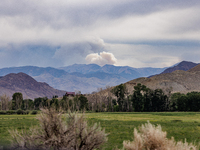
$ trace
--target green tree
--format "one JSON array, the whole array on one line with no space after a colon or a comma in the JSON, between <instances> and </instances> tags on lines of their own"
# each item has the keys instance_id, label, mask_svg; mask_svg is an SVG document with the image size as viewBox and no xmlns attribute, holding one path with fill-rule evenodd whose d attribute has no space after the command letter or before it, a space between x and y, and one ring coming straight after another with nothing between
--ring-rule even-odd
<instances>
[{"instance_id":1,"label":"green tree","mask_svg":"<svg viewBox=\"0 0 200 150\"><path fill-rule=\"evenodd\" d=\"M49 106L48 102L48 98L46 97L38 97L40 98L35 98L34 101L34 106L37 111L40 107L48 107Z\"/></svg>"},{"instance_id":2,"label":"green tree","mask_svg":"<svg viewBox=\"0 0 200 150\"><path fill-rule=\"evenodd\" d=\"M181 100L180 97L185 95L183 94L182 94L180 92L174 93L173 93L170 98L169 109L172 111L176 111L180 109L181 106L182 108L181 104L182 106L182 102L180 100ZM179 103L178 101L179 100Z\"/></svg>"},{"instance_id":3,"label":"green tree","mask_svg":"<svg viewBox=\"0 0 200 150\"><path fill-rule=\"evenodd\" d=\"M135 86L134 87L134 92L131 99L133 105L134 111L140 112L145 111L163 111L167 110L167 106L168 98L161 89L152 90L148 88L144 85L141 85L140 83Z\"/></svg>"},{"instance_id":4,"label":"green tree","mask_svg":"<svg viewBox=\"0 0 200 150\"><path fill-rule=\"evenodd\" d=\"M14 110L21 109L23 102L23 97L22 93L17 92L13 94L12 97L12 109Z\"/></svg>"},{"instance_id":5,"label":"green tree","mask_svg":"<svg viewBox=\"0 0 200 150\"><path fill-rule=\"evenodd\" d=\"M183 94L182 94L178 97L177 102L177 110L180 111L185 111L189 110L189 107L187 106L188 100L187 95Z\"/></svg>"},{"instance_id":6,"label":"green tree","mask_svg":"<svg viewBox=\"0 0 200 150\"><path fill-rule=\"evenodd\" d=\"M78 99L80 103L80 110L82 110L86 109L87 111L88 107L88 101L86 97L82 95L78 98Z\"/></svg>"},{"instance_id":7,"label":"green tree","mask_svg":"<svg viewBox=\"0 0 200 150\"><path fill-rule=\"evenodd\" d=\"M57 98L52 98L51 102L50 100L50 105L51 107L55 107L56 110L60 109L59 108L59 102Z\"/></svg>"},{"instance_id":8,"label":"green tree","mask_svg":"<svg viewBox=\"0 0 200 150\"><path fill-rule=\"evenodd\" d=\"M117 98L117 102L119 106L119 111L124 111L124 105L125 101L124 103L125 97L125 95L129 93L128 92L125 84L121 84L117 86L112 89L111 91Z\"/></svg>"},{"instance_id":9,"label":"green tree","mask_svg":"<svg viewBox=\"0 0 200 150\"><path fill-rule=\"evenodd\" d=\"M166 106L168 98L167 95L165 95L163 91L161 90L163 89L158 89L154 90L152 97L152 110L155 111L164 111L168 108L165 108L168 106Z\"/></svg>"},{"instance_id":10,"label":"green tree","mask_svg":"<svg viewBox=\"0 0 200 150\"><path fill-rule=\"evenodd\" d=\"M143 100L144 104L143 111L147 112L151 112L152 110L152 97L153 93L152 95L153 92L154 91L148 88L145 88L145 93L143 90L144 95L142 96L144 97Z\"/></svg>"},{"instance_id":11,"label":"green tree","mask_svg":"<svg viewBox=\"0 0 200 150\"><path fill-rule=\"evenodd\" d=\"M67 111L68 109L68 97L64 95L60 102L59 103L60 107L64 110Z\"/></svg>"},{"instance_id":12,"label":"green tree","mask_svg":"<svg viewBox=\"0 0 200 150\"><path fill-rule=\"evenodd\" d=\"M143 92L149 91L148 90L148 89L145 85L141 85L139 82L136 87L135 85L134 88L134 92L132 96L132 102L134 110L135 111L140 112L144 110L144 101L146 104L146 106L148 106L147 103L150 103L146 101L145 100L145 96L143 96Z\"/></svg>"},{"instance_id":13,"label":"green tree","mask_svg":"<svg viewBox=\"0 0 200 150\"><path fill-rule=\"evenodd\" d=\"M191 111L199 111L200 109L200 93L198 92L191 92L186 94L187 98L187 102L188 110Z\"/></svg>"}]
</instances>

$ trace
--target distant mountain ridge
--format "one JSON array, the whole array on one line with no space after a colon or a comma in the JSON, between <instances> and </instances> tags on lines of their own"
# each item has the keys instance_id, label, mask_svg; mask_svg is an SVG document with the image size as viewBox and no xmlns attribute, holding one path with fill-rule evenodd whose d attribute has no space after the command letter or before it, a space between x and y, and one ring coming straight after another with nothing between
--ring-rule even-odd
<instances>
[{"instance_id":1,"label":"distant mountain ridge","mask_svg":"<svg viewBox=\"0 0 200 150\"><path fill-rule=\"evenodd\" d=\"M198 63L195 63L187 61L183 61L178 64L172 67L168 68L161 73L162 74L166 73L170 73L177 70L181 70L185 71L189 70L194 67L198 65Z\"/></svg>"},{"instance_id":2,"label":"distant mountain ridge","mask_svg":"<svg viewBox=\"0 0 200 150\"><path fill-rule=\"evenodd\" d=\"M14 74L16 73L11 73L7 75L6 75L1 78L0 79L0 95L5 94L7 94L11 99L12 95L16 92L19 92L23 94L24 99L28 98L33 99L39 97L44 97L46 96L50 98L55 95L62 96L65 94L65 91L58 90L51 87L46 83L37 82L37 81L30 76L24 73L20 73Z\"/></svg>"},{"instance_id":3,"label":"distant mountain ridge","mask_svg":"<svg viewBox=\"0 0 200 150\"><path fill-rule=\"evenodd\" d=\"M106 65L102 67L98 66L99 65L91 64L87 65L83 64L77 65L79 64L74 64L74 65L61 68L56 68L48 67L46 68L33 66L13 67L0 69L0 76L3 76L9 73L16 73L23 72L31 76L38 81L47 83L54 88L67 91L75 91L77 90L82 92L83 93L90 93L97 90L97 88L100 88L108 86L114 86L118 84L124 83L130 80L140 77L144 75L153 74L158 72L162 72L165 68L134 68L126 66L125 67L119 66Z\"/></svg>"},{"instance_id":4,"label":"distant mountain ridge","mask_svg":"<svg viewBox=\"0 0 200 150\"><path fill-rule=\"evenodd\" d=\"M120 66L106 65L102 67L95 64L75 64L70 66L59 68L46 67L28 66L16 67L4 68L0 69L0 76L3 76L10 73L17 73L22 72L27 74L34 78L36 80L40 82L45 82L49 84L51 86L56 89L67 91L75 91L77 90L82 92L83 93L90 93L97 90L99 88L103 88L107 86L113 86L130 81L131 80L141 77L144 77L155 74L158 74L164 71L167 68L134 68L127 66Z\"/></svg>"},{"instance_id":5,"label":"distant mountain ridge","mask_svg":"<svg viewBox=\"0 0 200 150\"><path fill-rule=\"evenodd\" d=\"M141 77L142 76L147 77L147 76L155 74L160 73L166 69L168 67L162 68L153 68L149 67L143 68L135 68L127 66L121 66L105 65L102 67L95 64L74 64L69 66L58 68L61 69L62 69L69 73L78 72L84 74L86 74L96 72L102 72L112 74L118 74L123 76L127 76L129 75L133 77L133 76L137 77Z\"/></svg>"},{"instance_id":6,"label":"distant mountain ridge","mask_svg":"<svg viewBox=\"0 0 200 150\"><path fill-rule=\"evenodd\" d=\"M65 75L68 73L63 70L50 67L45 67L47 68L42 67L32 66L23 66L21 67L14 67L4 68L0 69L0 76L4 76L10 73L17 73L22 72L27 74L31 76L38 76L42 74L50 74L54 76L55 77L59 77L63 75Z\"/></svg>"}]
</instances>

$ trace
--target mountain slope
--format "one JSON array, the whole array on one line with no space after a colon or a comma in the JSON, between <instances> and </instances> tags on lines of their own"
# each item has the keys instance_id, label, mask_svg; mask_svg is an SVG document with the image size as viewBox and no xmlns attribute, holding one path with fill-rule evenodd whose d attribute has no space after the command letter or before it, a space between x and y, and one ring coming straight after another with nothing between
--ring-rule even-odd
<instances>
[{"instance_id":1,"label":"mountain slope","mask_svg":"<svg viewBox=\"0 0 200 150\"><path fill-rule=\"evenodd\" d=\"M156 75L150 78L140 78L132 80L126 83L125 83L130 91L132 91L134 86L138 84L136 83L140 83L152 89L158 89L156 88L162 89L167 93L168 93L170 89L173 92L178 92L185 93L193 91L199 91L200 93L200 85L199 87L200 79L200 71L192 72L185 71L179 70L177 70L171 73L168 73Z\"/></svg>"},{"instance_id":2,"label":"mountain slope","mask_svg":"<svg viewBox=\"0 0 200 150\"><path fill-rule=\"evenodd\" d=\"M195 72L200 71L200 64L198 65L197 65L189 70L187 71L190 72Z\"/></svg>"},{"instance_id":3,"label":"mountain slope","mask_svg":"<svg viewBox=\"0 0 200 150\"><path fill-rule=\"evenodd\" d=\"M199 64L191 62L185 61L183 61L178 64L178 65L168 68L161 73L162 74L166 73L170 73L177 70L181 70L186 71L198 65Z\"/></svg>"},{"instance_id":4,"label":"mountain slope","mask_svg":"<svg viewBox=\"0 0 200 150\"><path fill-rule=\"evenodd\" d=\"M39 97L43 97L48 96L46 97L51 97L54 95L63 96L65 93L65 91L57 90L49 86L48 84L44 83L38 82L34 79L28 75L24 73L20 73L16 74L14 73L10 73L12 74L9 74L0 78L0 95L4 94L5 93L11 97L15 92L21 92L23 95L24 99L29 98L33 99Z\"/></svg>"}]
</instances>

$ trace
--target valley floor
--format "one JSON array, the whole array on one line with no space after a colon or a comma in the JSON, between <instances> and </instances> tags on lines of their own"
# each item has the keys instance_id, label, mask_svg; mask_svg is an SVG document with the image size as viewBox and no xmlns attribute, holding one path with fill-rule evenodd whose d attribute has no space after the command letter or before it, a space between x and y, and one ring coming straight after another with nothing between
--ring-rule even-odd
<instances>
[{"instance_id":1,"label":"valley floor","mask_svg":"<svg viewBox=\"0 0 200 150\"><path fill-rule=\"evenodd\" d=\"M104 129L105 127L106 133L109 133L108 138L108 142L104 146L104 148L110 150L116 147L121 148L122 146L123 140L132 140L134 128L137 128L149 120L151 123L156 125L159 124L162 126L163 131L167 131L167 137L169 138L173 136L177 141L181 140L184 141L186 137L188 142L192 142L199 143L200 141L200 113L196 112L165 112L157 113L159 112L151 113L138 113L132 112L130 113L86 113L86 117L88 118L89 123L99 122ZM13 128L20 129L24 129L34 125L38 124L37 120L35 119L35 115L0 115L0 145L5 147L10 144L10 136L7 130Z\"/></svg>"}]
</instances>

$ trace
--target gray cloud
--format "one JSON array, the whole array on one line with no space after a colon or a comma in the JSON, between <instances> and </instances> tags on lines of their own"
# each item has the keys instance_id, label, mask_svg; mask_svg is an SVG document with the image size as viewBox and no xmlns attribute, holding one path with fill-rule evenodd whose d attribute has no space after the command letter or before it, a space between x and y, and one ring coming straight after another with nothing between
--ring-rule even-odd
<instances>
[{"instance_id":1,"label":"gray cloud","mask_svg":"<svg viewBox=\"0 0 200 150\"><path fill-rule=\"evenodd\" d=\"M85 63L85 58L88 54L93 53L98 53L104 50L105 50L106 46L103 40L95 37L86 37L87 40L82 42L77 43L79 42L72 43L65 45L64 45L57 49L53 57L63 62L63 65L67 65L77 63Z\"/></svg>"},{"instance_id":2,"label":"gray cloud","mask_svg":"<svg viewBox=\"0 0 200 150\"><path fill-rule=\"evenodd\" d=\"M156 0L125 0L123 1L109 0L94 1L90 0L75 0L71 1L61 0L38 0L30 1L22 0L18 1L14 0L7 0L0 3L0 47L1 67L17 65L31 65L33 64L41 66L61 66L76 63L86 63L85 57L90 54L95 53L99 53L105 51L113 54L119 60L115 63L118 65L129 65L137 67L144 66L156 66L156 62L161 66L165 66L183 59L194 59L196 62L198 54L195 50L199 50L200 44L200 19L198 14L200 13L200 0L170 0L166 1Z\"/></svg>"}]
</instances>

